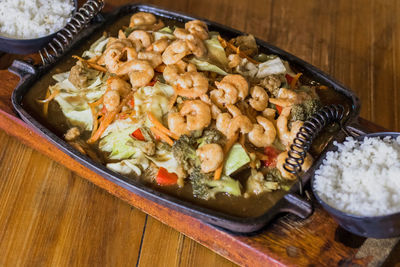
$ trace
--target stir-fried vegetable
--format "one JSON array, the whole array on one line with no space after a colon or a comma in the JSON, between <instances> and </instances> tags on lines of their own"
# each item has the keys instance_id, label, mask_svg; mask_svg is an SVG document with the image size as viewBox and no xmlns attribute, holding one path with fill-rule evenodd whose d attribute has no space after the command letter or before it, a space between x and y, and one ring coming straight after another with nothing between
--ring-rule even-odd
<instances>
[{"instance_id":1,"label":"stir-fried vegetable","mask_svg":"<svg viewBox=\"0 0 400 267\"><path fill-rule=\"evenodd\" d=\"M242 196L242 186L246 196L277 190L283 187L286 173L280 169L285 154L302 122L320 107L315 85L304 85L299 73L292 72L288 62L275 55L265 54L259 51L255 37L251 35L238 36L229 40L222 38L218 32L209 32L206 23L196 20L185 23L184 27L165 26L162 20L149 13L141 12L132 15L129 24L114 37L105 33L80 56L72 56L77 62L70 71L54 75L57 84L50 86L43 99L39 100L45 114L49 114L49 102L54 101L58 103L68 122L79 134L72 139L84 153L88 147L97 149L103 153L101 159L113 171L163 186L170 186L174 190L186 186L190 187L194 197L207 200L215 198L219 194ZM247 180L234 177L246 168L251 168L251 174Z\"/></svg>"}]
</instances>

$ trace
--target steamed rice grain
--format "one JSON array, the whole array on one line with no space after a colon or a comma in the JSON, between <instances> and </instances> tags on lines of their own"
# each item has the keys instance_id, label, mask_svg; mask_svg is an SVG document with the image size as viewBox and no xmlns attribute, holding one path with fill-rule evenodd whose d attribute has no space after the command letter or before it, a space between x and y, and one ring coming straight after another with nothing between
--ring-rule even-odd
<instances>
[{"instance_id":1,"label":"steamed rice grain","mask_svg":"<svg viewBox=\"0 0 400 267\"><path fill-rule=\"evenodd\" d=\"M321 166L315 173L315 188L318 194L326 203L335 208L354 215L371 216L376 216L400 212L400 136L395 139L388 138L381 139L376 137L372 138L366 138L362 141L358 141L348 136L343 144L335 143L339 150L328 152Z\"/></svg>"},{"instance_id":2,"label":"steamed rice grain","mask_svg":"<svg viewBox=\"0 0 400 267\"><path fill-rule=\"evenodd\" d=\"M27 0L0 0L0 35L11 38L22 39L29 39L36 38L48 35L58 31L66 25L74 9L74 4L72 0L37 0L33 1Z\"/></svg>"}]
</instances>

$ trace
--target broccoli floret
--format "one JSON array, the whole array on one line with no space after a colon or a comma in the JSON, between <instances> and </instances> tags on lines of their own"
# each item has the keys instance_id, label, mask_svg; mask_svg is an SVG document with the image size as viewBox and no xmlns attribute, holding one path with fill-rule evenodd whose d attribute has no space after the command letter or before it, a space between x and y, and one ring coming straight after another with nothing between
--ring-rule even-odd
<instances>
[{"instance_id":1,"label":"broccoli floret","mask_svg":"<svg viewBox=\"0 0 400 267\"><path fill-rule=\"evenodd\" d=\"M186 171L190 172L193 169L200 166L200 159L197 157L196 152L197 143L196 139L190 136L184 135L182 135L179 139L175 141L172 147L172 151L175 158L183 167Z\"/></svg>"},{"instance_id":2,"label":"broccoli floret","mask_svg":"<svg viewBox=\"0 0 400 267\"><path fill-rule=\"evenodd\" d=\"M201 146L205 144L209 144L213 143L218 144L222 146L225 144L226 139L225 137L221 132L214 128L209 128L204 130L202 136L198 139L197 140L198 145Z\"/></svg>"},{"instance_id":3,"label":"broccoli floret","mask_svg":"<svg viewBox=\"0 0 400 267\"><path fill-rule=\"evenodd\" d=\"M241 196L241 186L239 181L235 180L228 176L222 176L220 180L213 180L211 175L202 173L198 167L190 174L190 179L192 186L193 194L195 197L207 200L215 197L217 193L225 193L236 196Z\"/></svg>"},{"instance_id":4,"label":"broccoli floret","mask_svg":"<svg viewBox=\"0 0 400 267\"><path fill-rule=\"evenodd\" d=\"M291 122L298 121L298 120L305 121L307 120L315 113L320 109L322 105L319 99L315 98L313 99L306 100L302 103L293 105L291 111Z\"/></svg>"},{"instance_id":5,"label":"broccoli floret","mask_svg":"<svg viewBox=\"0 0 400 267\"><path fill-rule=\"evenodd\" d=\"M257 195L264 192L271 192L280 188L279 182L277 181L277 177L275 177L276 173L270 172L264 176L263 173L259 172L254 169L252 169L249 177L246 184L246 193L249 194L253 194ZM279 174L279 170L276 169L278 172Z\"/></svg>"}]
</instances>

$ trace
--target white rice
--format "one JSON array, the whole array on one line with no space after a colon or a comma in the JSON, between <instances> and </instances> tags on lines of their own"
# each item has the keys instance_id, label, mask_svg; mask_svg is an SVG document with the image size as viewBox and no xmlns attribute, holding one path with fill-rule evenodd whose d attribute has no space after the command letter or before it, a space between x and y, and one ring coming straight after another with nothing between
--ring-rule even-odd
<instances>
[{"instance_id":1,"label":"white rice","mask_svg":"<svg viewBox=\"0 0 400 267\"><path fill-rule=\"evenodd\" d=\"M392 139L388 137L383 140L378 138L364 138L363 142L358 141L348 136L343 144L335 143L339 150L335 152L328 152L321 166L315 173L315 188L320 198L333 207L342 211L352 214L366 216L376 216L390 214L400 211L400 136L396 139Z\"/></svg>"},{"instance_id":2,"label":"white rice","mask_svg":"<svg viewBox=\"0 0 400 267\"><path fill-rule=\"evenodd\" d=\"M30 39L45 36L53 33L59 30L66 25L74 9L74 4L72 0L0 0L0 35L2 36L19 39Z\"/></svg>"}]
</instances>

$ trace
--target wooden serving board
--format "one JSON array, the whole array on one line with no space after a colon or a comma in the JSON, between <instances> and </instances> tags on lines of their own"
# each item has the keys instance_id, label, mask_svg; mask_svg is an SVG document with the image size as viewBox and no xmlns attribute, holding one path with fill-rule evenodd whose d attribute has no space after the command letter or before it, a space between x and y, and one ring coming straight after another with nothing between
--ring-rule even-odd
<instances>
[{"instance_id":1,"label":"wooden serving board","mask_svg":"<svg viewBox=\"0 0 400 267\"><path fill-rule=\"evenodd\" d=\"M253 266L278 265L305 266L309 265L322 266L347 266L355 264L363 265L379 262L379 257L386 257L388 253L378 253L375 249L380 243L370 239L361 238L348 233L341 229L328 214L317 205L312 216L305 220L300 220L294 216L285 215L276 219L262 231L254 235L248 236L231 234L176 211L172 210L134 194L105 179L77 162L59 150L42 136L18 118L12 108L10 100L12 91L18 83L18 77L6 70L0 70L0 128L22 142L67 167L89 181L141 210L234 262L242 265ZM384 130L383 128L361 118L360 125L366 130L371 132ZM6 54L1 56L0 69L6 68L16 56ZM177 6L185 1L168 1L165 6L175 9L182 9ZM391 249L395 241L393 241L380 250ZM129 2L121 0L111 4L116 6ZM243 1L236 1L240 5Z\"/></svg>"},{"instance_id":2,"label":"wooden serving board","mask_svg":"<svg viewBox=\"0 0 400 267\"><path fill-rule=\"evenodd\" d=\"M300 220L294 216L286 215L275 220L261 232L250 236L231 234L183 214L138 196L119 186L109 181L80 164L61 151L17 117L12 108L10 98L13 89L18 84L19 78L6 70L1 70L0 75L0 127L9 134L16 137L22 142L60 163L96 185L179 231L225 257L239 264L251 266L270 264L299 265L315 264L320 265L336 265L354 263L365 264L372 260L372 256L357 258L356 256L365 239L351 235L340 228L333 220L320 206L316 206L314 214L306 220ZM360 125L368 131L381 131L383 128L360 118Z\"/></svg>"}]
</instances>

